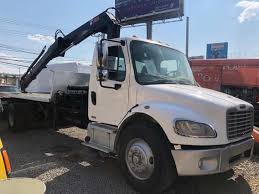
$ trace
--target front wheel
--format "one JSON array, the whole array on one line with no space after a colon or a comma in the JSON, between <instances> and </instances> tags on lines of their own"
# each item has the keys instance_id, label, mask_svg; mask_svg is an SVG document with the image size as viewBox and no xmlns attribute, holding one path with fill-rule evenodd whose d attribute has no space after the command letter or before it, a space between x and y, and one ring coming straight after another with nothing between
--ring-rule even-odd
<instances>
[{"instance_id":1,"label":"front wheel","mask_svg":"<svg viewBox=\"0 0 259 194\"><path fill-rule=\"evenodd\" d=\"M167 140L164 134L160 130L157 126L147 126L142 124L140 125L135 125L128 127L122 137L121 142L119 154L121 169L130 184L138 191L148 193L160 193L168 189L176 179L177 175L176 169L174 163Z\"/></svg>"}]
</instances>

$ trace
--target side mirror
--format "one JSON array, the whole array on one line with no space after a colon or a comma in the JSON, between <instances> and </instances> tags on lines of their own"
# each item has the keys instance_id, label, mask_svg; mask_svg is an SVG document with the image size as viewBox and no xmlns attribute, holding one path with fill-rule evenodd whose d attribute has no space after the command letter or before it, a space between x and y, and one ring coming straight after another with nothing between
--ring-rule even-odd
<instances>
[{"instance_id":1,"label":"side mirror","mask_svg":"<svg viewBox=\"0 0 259 194\"><path fill-rule=\"evenodd\" d=\"M98 54L98 62L97 66L101 67L105 66L107 58L107 49L101 40L100 43L99 42L97 47L98 52L97 50Z\"/></svg>"},{"instance_id":2,"label":"side mirror","mask_svg":"<svg viewBox=\"0 0 259 194\"><path fill-rule=\"evenodd\" d=\"M109 74L108 70L102 69L103 68L98 68L97 71L97 76L96 74L97 80L98 81L107 81L108 80L108 76Z\"/></svg>"}]
</instances>

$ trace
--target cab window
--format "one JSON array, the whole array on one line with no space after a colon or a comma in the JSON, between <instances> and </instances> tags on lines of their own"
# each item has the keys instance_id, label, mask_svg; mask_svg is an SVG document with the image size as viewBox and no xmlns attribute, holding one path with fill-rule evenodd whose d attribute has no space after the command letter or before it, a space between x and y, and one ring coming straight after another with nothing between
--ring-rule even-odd
<instances>
[{"instance_id":1,"label":"cab window","mask_svg":"<svg viewBox=\"0 0 259 194\"><path fill-rule=\"evenodd\" d=\"M119 81L121 82L125 80L126 74L126 69L125 58L121 47L119 46L113 46L108 48L108 54L107 65L107 69L109 73L108 78L110 80Z\"/></svg>"}]
</instances>

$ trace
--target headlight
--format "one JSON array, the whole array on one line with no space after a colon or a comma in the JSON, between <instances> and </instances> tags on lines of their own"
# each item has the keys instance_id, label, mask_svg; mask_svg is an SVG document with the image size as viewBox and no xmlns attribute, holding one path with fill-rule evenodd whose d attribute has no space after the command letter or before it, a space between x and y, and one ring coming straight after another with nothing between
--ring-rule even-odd
<instances>
[{"instance_id":1,"label":"headlight","mask_svg":"<svg viewBox=\"0 0 259 194\"><path fill-rule=\"evenodd\" d=\"M183 136L191 137L208 138L215 138L217 135L216 131L212 129L209 125L204 124L191 121L183 120L179 120L175 122L175 132L180 135Z\"/></svg>"}]
</instances>

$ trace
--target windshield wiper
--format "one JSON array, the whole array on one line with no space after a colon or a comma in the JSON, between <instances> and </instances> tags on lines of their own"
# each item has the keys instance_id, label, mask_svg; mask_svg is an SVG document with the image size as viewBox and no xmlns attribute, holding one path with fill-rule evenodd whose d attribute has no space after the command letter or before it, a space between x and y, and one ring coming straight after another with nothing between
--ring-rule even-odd
<instances>
[{"instance_id":1,"label":"windshield wiper","mask_svg":"<svg viewBox=\"0 0 259 194\"><path fill-rule=\"evenodd\" d=\"M147 84L177 84L177 82L175 81L161 79L161 80L152 81L148 82L145 83Z\"/></svg>"},{"instance_id":2,"label":"windshield wiper","mask_svg":"<svg viewBox=\"0 0 259 194\"><path fill-rule=\"evenodd\" d=\"M177 80L178 85L179 84L186 85L193 85L193 84L190 80L186 79L179 79L181 80Z\"/></svg>"}]
</instances>

